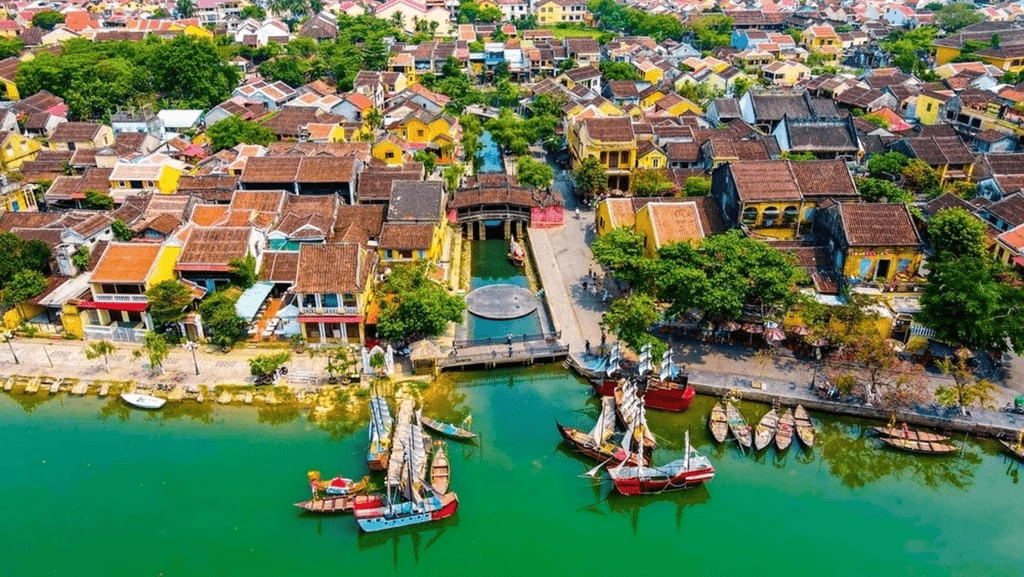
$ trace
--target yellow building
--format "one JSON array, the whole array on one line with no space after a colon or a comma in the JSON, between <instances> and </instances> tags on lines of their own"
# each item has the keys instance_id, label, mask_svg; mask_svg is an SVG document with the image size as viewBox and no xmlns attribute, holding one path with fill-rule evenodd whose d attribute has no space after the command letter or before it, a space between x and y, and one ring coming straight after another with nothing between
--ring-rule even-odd
<instances>
[{"instance_id":1,"label":"yellow building","mask_svg":"<svg viewBox=\"0 0 1024 577\"><path fill-rule=\"evenodd\" d=\"M371 149L371 153L374 158L390 165L401 165L404 161L404 149L408 148L408 144L403 142L400 138L393 134L388 133L381 136L374 143Z\"/></svg>"},{"instance_id":2,"label":"yellow building","mask_svg":"<svg viewBox=\"0 0 1024 577\"><path fill-rule=\"evenodd\" d=\"M11 79L0 77L0 82L3 86L3 93L4 99L11 101L18 100L21 98L16 83Z\"/></svg>"},{"instance_id":3,"label":"yellow building","mask_svg":"<svg viewBox=\"0 0 1024 577\"><path fill-rule=\"evenodd\" d=\"M114 167L109 178L111 195L122 197L132 194L154 193L159 194L173 194L177 189L178 182L183 172L183 167L180 162L168 160L161 163L140 163L118 162Z\"/></svg>"},{"instance_id":4,"label":"yellow building","mask_svg":"<svg viewBox=\"0 0 1024 577\"><path fill-rule=\"evenodd\" d=\"M840 40L838 35L832 27L828 25L812 25L801 32L801 44L813 52L820 52L835 53L840 47Z\"/></svg>"},{"instance_id":5,"label":"yellow building","mask_svg":"<svg viewBox=\"0 0 1024 577\"><path fill-rule=\"evenodd\" d=\"M640 199L608 197L600 201L596 209L595 222L598 235L602 235L619 228L633 228L635 224L635 201Z\"/></svg>"},{"instance_id":6,"label":"yellow building","mask_svg":"<svg viewBox=\"0 0 1024 577\"><path fill-rule=\"evenodd\" d=\"M596 158L607 173L609 189L630 190L630 175L636 164L637 140L634 133L631 119L627 117L613 117L609 118L589 118L570 122L567 139L573 166L578 167L585 158Z\"/></svg>"},{"instance_id":7,"label":"yellow building","mask_svg":"<svg viewBox=\"0 0 1024 577\"><path fill-rule=\"evenodd\" d=\"M657 257L660 249L673 243L687 242L695 246L706 236L701 221L699 209L694 201L675 201L673 202L650 202L646 204L635 213L635 231L644 237L645 255L649 257Z\"/></svg>"},{"instance_id":8,"label":"yellow building","mask_svg":"<svg viewBox=\"0 0 1024 577\"><path fill-rule=\"evenodd\" d=\"M666 96L666 93L660 89L652 87L651 89L643 92L640 101L640 106L646 109L654 105L655 102Z\"/></svg>"},{"instance_id":9,"label":"yellow building","mask_svg":"<svg viewBox=\"0 0 1024 577\"><path fill-rule=\"evenodd\" d=\"M919 122L925 125L936 125L942 123L939 117L941 108L955 95L952 91L945 90L941 91L925 90L916 96L915 113Z\"/></svg>"},{"instance_id":10,"label":"yellow building","mask_svg":"<svg viewBox=\"0 0 1024 577\"><path fill-rule=\"evenodd\" d=\"M0 194L0 213L7 211L8 212L33 211L37 210L36 200L33 191L29 188L19 187L8 192Z\"/></svg>"},{"instance_id":11,"label":"yellow building","mask_svg":"<svg viewBox=\"0 0 1024 577\"><path fill-rule=\"evenodd\" d=\"M42 147L40 143L32 139L23 136L17 132L9 131L0 131L0 163L5 171L19 170L26 161L34 160L37 156Z\"/></svg>"},{"instance_id":12,"label":"yellow building","mask_svg":"<svg viewBox=\"0 0 1024 577\"><path fill-rule=\"evenodd\" d=\"M591 16L584 1L580 0L545 0L535 6L535 12L537 23L542 26L564 23L590 24Z\"/></svg>"},{"instance_id":13,"label":"yellow building","mask_svg":"<svg viewBox=\"0 0 1024 577\"><path fill-rule=\"evenodd\" d=\"M643 140L638 143L637 152L637 167L641 169L649 169L658 170L668 168L668 158L664 151L648 140Z\"/></svg>"},{"instance_id":14,"label":"yellow building","mask_svg":"<svg viewBox=\"0 0 1024 577\"><path fill-rule=\"evenodd\" d=\"M819 240L827 243L832 253L831 257L847 283L854 285L861 284L908 284L922 281L917 277L924 255L921 239L908 208L904 204L890 203L838 203L820 211L820 216L816 218L815 233Z\"/></svg>"},{"instance_id":15,"label":"yellow building","mask_svg":"<svg viewBox=\"0 0 1024 577\"><path fill-rule=\"evenodd\" d=\"M790 60L788 61L776 61L762 68L762 75L764 79L777 86L781 86L790 87L805 79L810 77L811 73L810 68L799 62Z\"/></svg>"}]
</instances>

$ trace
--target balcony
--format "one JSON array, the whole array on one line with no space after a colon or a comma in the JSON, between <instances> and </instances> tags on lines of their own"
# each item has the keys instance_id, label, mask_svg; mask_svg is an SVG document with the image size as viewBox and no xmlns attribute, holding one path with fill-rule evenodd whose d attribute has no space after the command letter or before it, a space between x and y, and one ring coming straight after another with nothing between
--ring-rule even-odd
<instances>
[{"instance_id":1,"label":"balcony","mask_svg":"<svg viewBox=\"0 0 1024 577\"><path fill-rule=\"evenodd\" d=\"M87 339L107 340L138 343L143 341L146 331L144 327L140 329L115 325L104 326L98 325L85 325L83 329Z\"/></svg>"},{"instance_id":2,"label":"balcony","mask_svg":"<svg viewBox=\"0 0 1024 577\"><path fill-rule=\"evenodd\" d=\"M148 299L146 295L142 294L123 294L102 293L98 294L94 294L92 299L96 302L113 302L148 303Z\"/></svg>"},{"instance_id":3,"label":"balcony","mask_svg":"<svg viewBox=\"0 0 1024 577\"><path fill-rule=\"evenodd\" d=\"M359 307L355 306L325 307L308 307L302 306L300 309L300 314L333 315L359 315L360 311Z\"/></svg>"}]
</instances>

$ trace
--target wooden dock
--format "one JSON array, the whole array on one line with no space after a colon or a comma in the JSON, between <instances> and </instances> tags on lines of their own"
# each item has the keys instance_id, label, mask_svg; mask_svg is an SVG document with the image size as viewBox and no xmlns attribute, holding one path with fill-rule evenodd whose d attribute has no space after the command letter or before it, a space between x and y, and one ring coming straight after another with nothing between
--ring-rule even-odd
<instances>
[{"instance_id":1,"label":"wooden dock","mask_svg":"<svg viewBox=\"0 0 1024 577\"><path fill-rule=\"evenodd\" d=\"M531 365L539 363L547 363L560 362L569 355L569 346L556 342L538 341L514 344L510 353L508 345L488 345L463 348L458 349L457 354L438 359L438 367L443 370L465 370L514 365Z\"/></svg>"}]
</instances>

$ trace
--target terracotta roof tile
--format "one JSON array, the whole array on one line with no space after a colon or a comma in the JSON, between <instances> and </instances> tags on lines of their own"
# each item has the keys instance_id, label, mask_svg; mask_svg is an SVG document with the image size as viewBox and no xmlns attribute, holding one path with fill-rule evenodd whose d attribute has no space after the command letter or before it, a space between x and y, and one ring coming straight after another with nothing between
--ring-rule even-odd
<instances>
[{"instance_id":1,"label":"terracotta roof tile","mask_svg":"<svg viewBox=\"0 0 1024 577\"><path fill-rule=\"evenodd\" d=\"M431 247L433 235L433 225L429 224L405 223L385 223L383 229L379 245L381 249L408 250L426 250Z\"/></svg>"},{"instance_id":2,"label":"terracotta roof tile","mask_svg":"<svg viewBox=\"0 0 1024 577\"><path fill-rule=\"evenodd\" d=\"M282 283L294 284L298 271L299 251L266 251L263 256L262 267L260 271L260 280Z\"/></svg>"},{"instance_id":3,"label":"terracotta roof tile","mask_svg":"<svg viewBox=\"0 0 1024 577\"><path fill-rule=\"evenodd\" d=\"M119 243L115 242L110 244L94 270L92 278L92 283L122 283L140 284L144 283L161 249L161 245L150 243Z\"/></svg>"},{"instance_id":4,"label":"terracotta roof tile","mask_svg":"<svg viewBox=\"0 0 1024 577\"><path fill-rule=\"evenodd\" d=\"M303 294L318 293L359 293L365 288L367 279L365 260L373 258L373 254L362 249L357 243L327 244L323 245L303 244L299 251L298 272L294 287L294 292Z\"/></svg>"},{"instance_id":5,"label":"terracotta roof tile","mask_svg":"<svg viewBox=\"0 0 1024 577\"><path fill-rule=\"evenodd\" d=\"M236 258L244 258L248 251L251 228L208 228L196 227L192 231L179 257L175 270L205 270L226 271L230 270L229 261Z\"/></svg>"},{"instance_id":6,"label":"terracotta roof tile","mask_svg":"<svg viewBox=\"0 0 1024 577\"><path fill-rule=\"evenodd\" d=\"M850 246L919 246L921 241L907 207L903 204L889 203L842 203L838 205L846 239Z\"/></svg>"}]
</instances>

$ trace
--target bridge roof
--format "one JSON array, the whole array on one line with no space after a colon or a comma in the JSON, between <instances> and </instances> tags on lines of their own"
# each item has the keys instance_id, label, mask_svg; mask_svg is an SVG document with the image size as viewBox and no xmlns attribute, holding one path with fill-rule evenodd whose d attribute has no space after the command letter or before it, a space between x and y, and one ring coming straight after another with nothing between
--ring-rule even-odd
<instances>
[{"instance_id":1,"label":"bridge roof","mask_svg":"<svg viewBox=\"0 0 1024 577\"><path fill-rule=\"evenodd\" d=\"M507 204L525 207L540 207L541 203L534 198L534 192L528 189L508 187L500 188L487 188L460 190L448 206L456 209L479 205Z\"/></svg>"}]
</instances>

